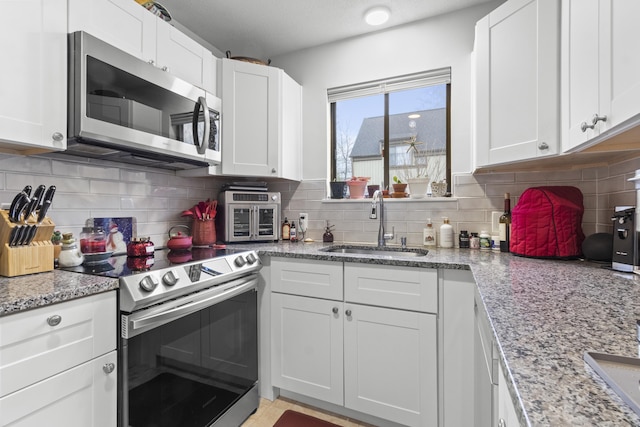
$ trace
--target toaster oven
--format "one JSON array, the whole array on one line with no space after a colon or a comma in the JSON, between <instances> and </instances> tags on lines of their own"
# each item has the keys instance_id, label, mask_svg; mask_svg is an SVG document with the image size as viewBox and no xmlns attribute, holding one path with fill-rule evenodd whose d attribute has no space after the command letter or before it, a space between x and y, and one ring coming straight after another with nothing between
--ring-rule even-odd
<instances>
[{"instance_id":1,"label":"toaster oven","mask_svg":"<svg viewBox=\"0 0 640 427\"><path fill-rule=\"evenodd\" d=\"M219 194L219 207L217 217L217 228L222 240L228 243L254 241L279 241L281 199L279 192L224 191Z\"/></svg>"}]
</instances>

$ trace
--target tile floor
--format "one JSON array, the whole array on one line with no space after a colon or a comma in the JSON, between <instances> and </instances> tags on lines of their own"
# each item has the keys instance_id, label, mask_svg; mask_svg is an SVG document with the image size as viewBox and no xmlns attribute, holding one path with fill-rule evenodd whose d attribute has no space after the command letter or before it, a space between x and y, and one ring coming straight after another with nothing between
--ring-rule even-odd
<instances>
[{"instance_id":1,"label":"tile floor","mask_svg":"<svg viewBox=\"0 0 640 427\"><path fill-rule=\"evenodd\" d=\"M320 419L325 420L344 427L376 427L372 425L354 420L335 414L319 410L298 402L281 397L273 401L261 398L258 410L255 414L250 417L242 425L242 427L272 427L282 414L289 409L310 415Z\"/></svg>"}]
</instances>

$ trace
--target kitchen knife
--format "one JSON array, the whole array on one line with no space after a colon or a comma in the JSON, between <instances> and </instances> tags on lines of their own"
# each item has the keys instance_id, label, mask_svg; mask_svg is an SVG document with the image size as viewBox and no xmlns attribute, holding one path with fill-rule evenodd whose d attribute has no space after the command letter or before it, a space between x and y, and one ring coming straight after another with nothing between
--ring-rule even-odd
<instances>
[{"instance_id":1,"label":"kitchen knife","mask_svg":"<svg viewBox=\"0 0 640 427\"><path fill-rule=\"evenodd\" d=\"M18 225L14 227L13 227L10 233L9 238L9 246L15 246L15 244L19 235L19 231L22 226Z\"/></svg>"},{"instance_id":2,"label":"kitchen knife","mask_svg":"<svg viewBox=\"0 0 640 427\"><path fill-rule=\"evenodd\" d=\"M22 214L24 210L28 204L30 200L26 193L20 192L18 196L15 204L12 203L9 214L10 217L13 222L20 222Z\"/></svg>"},{"instance_id":3,"label":"kitchen knife","mask_svg":"<svg viewBox=\"0 0 640 427\"><path fill-rule=\"evenodd\" d=\"M33 196L30 200L25 210L24 215L24 222L27 222L31 215L35 212L37 207L41 205L45 194L46 186L41 184L35 191Z\"/></svg>"},{"instance_id":4,"label":"kitchen knife","mask_svg":"<svg viewBox=\"0 0 640 427\"><path fill-rule=\"evenodd\" d=\"M38 219L37 221L39 225L45 218L48 210L52 202L52 199L56 191L56 187L52 185L48 189L45 195L41 206L38 212Z\"/></svg>"},{"instance_id":5,"label":"kitchen knife","mask_svg":"<svg viewBox=\"0 0 640 427\"><path fill-rule=\"evenodd\" d=\"M31 185L26 185L23 189L22 191L28 196L30 197L31 193L32 187Z\"/></svg>"},{"instance_id":6,"label":"kitchen knife","mask_svg":"<svg viewBox=\"0 0 640 427\"><path fill-rule=\"evenodd\" d=\"M19 246L23 244L26 235L29 228L29 226L25 225L23 225L17 234L16 239L14 246Z\"/></svg>"},{"instance_id":7,"label":"kitchen knife","mask_svg":"<svg viewBox=\"0 0 640 427\"><path fill-rule=\"evenodd\" d=\"M27 233L26 232L25 242L23 242L23 244L28 245L34 240L37 230L38 226L34 224L32 225L31 225Z\"/></svg>"}]
</instances>

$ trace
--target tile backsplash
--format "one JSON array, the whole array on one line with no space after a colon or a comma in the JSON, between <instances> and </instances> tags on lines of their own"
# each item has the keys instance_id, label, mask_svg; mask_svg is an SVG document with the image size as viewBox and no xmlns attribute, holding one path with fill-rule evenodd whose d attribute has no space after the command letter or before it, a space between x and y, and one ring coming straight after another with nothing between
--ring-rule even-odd
<instances>
[{"instance_id":1,"label":"tile backsplash","mask_svg":"<svg viewBox=\"0 0 640 427\"><path fill-rule=\"evenodd\" d=\"M179 214L201 200L216 198L225 179L221 177L199 178L184 178L167 171L113 163L104 164L93 161L84 162L64 155L22 156L0 155L0 202L9 203L15 194L26 185L56 185L57 191L49 214L59 230L79 233L86 219L92 217L136 217L138 235L149 236L158 245L165 245L167 232L173 225L190 223ZM406 236L409 245L420 245L427 218L432 218L435 227L441 226L443 217L449 217L456 234L462 229L470 231L491 230L492 212L502 212L504 192L512 193L512 207L526 188L543 185L574 185L583 192L585 209L583 228L586 235L602 231L611 232L611 215L615 206L636 205L635 185L627 181L640 167L640 158L605 167L551 172L517 172L482 174L459 174L454 176L453 189L454 197L447 199L400 200L385 199L387 226L389 232L393 226L397 237ZM329 185L323 180L308 180L299 183L284 181L270 183L270 190L282 192L283 215L297 222L299 212L309 213L309 237L321 241L326 220L335 225L333 232L336 242L362 242L374 244L377 240L378 221L369 219L371 204L369 200L326 200Z\"/></svg>"}]
</instances>

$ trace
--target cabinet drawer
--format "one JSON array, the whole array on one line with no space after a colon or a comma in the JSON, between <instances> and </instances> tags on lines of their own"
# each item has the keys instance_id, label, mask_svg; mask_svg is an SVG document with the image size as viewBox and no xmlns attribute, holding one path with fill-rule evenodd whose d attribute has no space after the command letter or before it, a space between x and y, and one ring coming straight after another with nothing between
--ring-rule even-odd
<instances>
[{"instance_id":1,"label":"cabinet drawer","mask_svg":"<svg viewBox=\"0 0 640 427\"><path fill-rule=\"evenodd\" d=\"M114 291L32 310L0 318L0 396L4 396L15 391L85 362L115 349L117 333L116 295Z\"/></svg>"},{"instance_id":2,"label":"cabinet drawer","mask_svg":"<svg viewBox=\"0 0 640 427\"><path fill-rule=\"evenodd\" d=\"M372 265L356 265L346 264L344 269L345 291L345 301L372 305L433 313L437 313L438 302L437 291L438 276L436 269L429 269Z\"/></svg>"},{"instance_id":3,"label":"cabinet drawer","mask_svg":"<svg viewBox=\"0 0 640 427\"><path fill-rule=\"evenodd\" d=\"M273 257L271 263L271 281L272 291L335 300L341 300L343 297L343 264L339 262L319 261L308 261L296 259L291 259L279 258Z\"/></svg>"}]
</instances>

